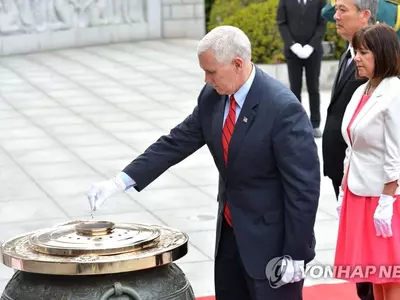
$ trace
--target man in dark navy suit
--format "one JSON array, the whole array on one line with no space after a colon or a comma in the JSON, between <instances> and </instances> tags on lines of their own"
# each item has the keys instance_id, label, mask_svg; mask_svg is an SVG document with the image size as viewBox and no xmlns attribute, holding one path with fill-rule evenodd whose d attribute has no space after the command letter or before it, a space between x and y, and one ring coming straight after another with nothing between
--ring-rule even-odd
<instances>
[{"instance_id":1,"label":"man in dark navy suit","mask_svg":"<svg viewBox=\"0 0 400 300\"><path fill-rule=\"evenodd\" d=\"M178 163L206 144L219 171L218 212L215 259L215 288L217 300L298 300L302 298L305 265L314 258L315 239L313 231L318 204L320 184L320 166L312 126L301 104L290 90L281 83L266 74L251 63L251 47L249 39L240 29L229 26L220 26L208 33L198 44L198 54L200 66L205 72L205 85L199 95L197 105L189 116L166 135L161 137L114 178L92 185L88 195L92 210L97 210L105 200L118 192L131 188L141 191L173 165ZM271 259L283 256L289 258L279 265L282 275L279 282L271 282L266 267Z\"/></svg>"}]
</instances>

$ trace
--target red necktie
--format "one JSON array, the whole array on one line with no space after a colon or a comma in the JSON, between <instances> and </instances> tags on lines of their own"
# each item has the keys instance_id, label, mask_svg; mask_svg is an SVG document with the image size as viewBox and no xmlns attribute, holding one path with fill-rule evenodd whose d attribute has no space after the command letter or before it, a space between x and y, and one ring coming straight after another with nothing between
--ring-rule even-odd
<instances>
[{"instance_id":1,"label":"red necktie","mask_svg":"<svg viewBox=\"0 0 400 300\"><path fill-rule=\"evenodd\" d=\"M233 95L231 95L230 98L229 112L226 118L225 123L223 127L222 136L223 153L224 157L225 165L227 165L228 159L228 153L229 145L234 129L234 128L236 121L236 102ZM227 222L230 226L232 226L230 210L229 209L227 201L225 203L224 212L224 216Z\"/></svg>"}]
</instances>

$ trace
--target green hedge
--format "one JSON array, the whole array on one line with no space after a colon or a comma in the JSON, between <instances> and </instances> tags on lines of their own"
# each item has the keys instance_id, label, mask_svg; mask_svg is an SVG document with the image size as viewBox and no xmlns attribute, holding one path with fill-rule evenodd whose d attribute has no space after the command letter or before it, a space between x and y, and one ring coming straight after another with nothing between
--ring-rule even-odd
<instances>
[{"instance_id":1,"label":"green hedge","mask_svg":"<svg viewBox=\"0 0 400 300\"><path fill-rule=\"evenodd\" d=\"M210 30L215 27L221 24L224 20L224 19L233 15L249 5L253 3L257 3L266 2L263 0L206 0L206 10L209 9L208 23L208 29Z\"/></svg>"},{"instance_id":2,"label":"green hedge","mask_svg":"<svg viewBox=\"0 0 400 300\"><path fill-rule=\"evenodd\" d=\"M283 43L276 22L276 16L279 0L208 0L213 2L208 18L207 30L210 30L217 26L224 25L230 25L238 27L244 31L248 36L252 44L253 60L256 63L269 63L267 64L281 63L285 61L283 53ZM330 41L334 41L336 44L335 56L331 59L338 59L345 46L345 41L337 35L336 31L335 24L329 23L326 33L325 40Z\"/></svg>"},{"instance_id":3,"label":"green hedge","mask_svg":"<svg viewBox=\"0 0 400 300\"><path fill-rule=\"evenodd\" d=\"M252 54L254 63L280 63L284 61L284 56L282 52L283 44L276 23L276 16L278 0L269 0L265 2L258 3L251 3L238 0L216 0L211 10L209 25L209 30L220 25L232 25L240 28L247 34L252 44ZM252 1L259 2L261 1Z\"/></svg>"}]
</instances>

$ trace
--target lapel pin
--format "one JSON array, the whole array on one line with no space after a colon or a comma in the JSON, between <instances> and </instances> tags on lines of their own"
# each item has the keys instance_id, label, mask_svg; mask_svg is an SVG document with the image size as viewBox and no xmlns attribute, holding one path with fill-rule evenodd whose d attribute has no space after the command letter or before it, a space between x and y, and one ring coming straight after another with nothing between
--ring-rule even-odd
<instances>
[{"instance_id":1,"label":"lapel pin","mask_svg":"<svg viewBox=\"0 0 400 300\"><path fill-rule=\"evenodd\" d=\"M244 123L247 123L248 119L247 117L244 117L243 120Z\"/></svg>"}]
</instances>

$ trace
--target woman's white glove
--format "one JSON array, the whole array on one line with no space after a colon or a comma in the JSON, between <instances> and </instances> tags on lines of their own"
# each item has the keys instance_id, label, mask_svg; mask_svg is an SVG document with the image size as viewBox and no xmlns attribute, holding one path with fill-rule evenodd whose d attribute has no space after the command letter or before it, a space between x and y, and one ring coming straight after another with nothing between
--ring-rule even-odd
<instances>
[{"instance_id":1,"label":"woman's white glove","mask_svg":"<svg viewBox=\"0 0 400 300\"><path fill-rule=\"evenodd\" d=\"M374 224L377 236L381 236L385 238L392 236L392 224L393 208L393 204L396 199L392 196L385 195L381 194L377 207L374 214Z\"/></svg>"}]
</instances>

